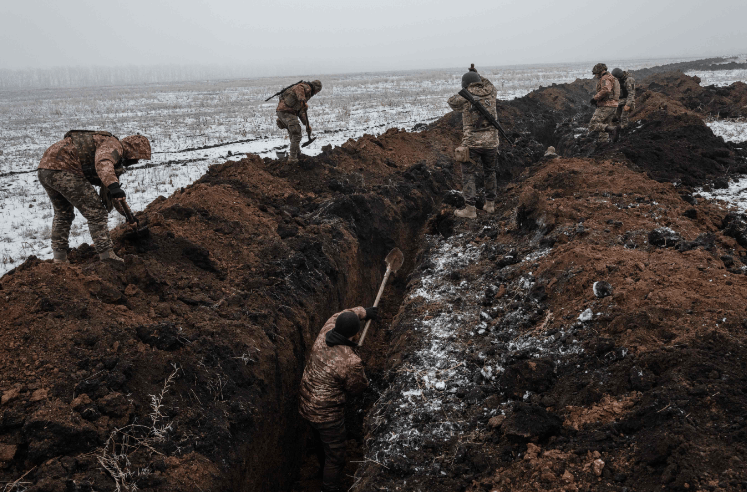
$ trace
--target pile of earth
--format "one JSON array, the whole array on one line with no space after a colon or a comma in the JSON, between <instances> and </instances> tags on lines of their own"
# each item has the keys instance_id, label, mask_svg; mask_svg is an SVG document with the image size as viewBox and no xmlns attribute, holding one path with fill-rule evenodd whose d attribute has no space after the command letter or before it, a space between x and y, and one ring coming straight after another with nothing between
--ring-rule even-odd
<instances>
[{"instance_id":1,"label":"pile of earth","mask_svg":"<svg viewBox=\"0 0 747 492\"><path fill-rule=\"evenodd\" d=\"M637 80L642 80L653 75L672 72L684 73L690 71L709 71L724 70L747 69L747 63L736 63L733 58L716 57L706 59L668 64L637 70L632 72Z\"/></svg>"},{"instance_id":2,"label":"pile of earth","mask_svg":"<svg viewBox=\"0 0 747 492\"><path fill-rule=\"evenodd\" d=\"M307 351L326 318L342 308L372 303L383 272L383 258L394 245L404 250L411 266L421 229L445 192L453 187L452 152L460 136L438 127L418 134L391 130L377 138L369 135L303 161L302 168L255 156L213 167L199 180L168 198L158 197L138 218L149 226L150 237L136 240L119 228L113 231L115 251L126 260L124 265L99 262L91 246L83 245L70 253L71 265L61 265L32 258L0 279L0 482L32 491L130 490L134 483L140 490L290 490L297 477L305 428L297 412L297 390ZM374 331L365 350L378 350L387 342ZM398 298L382 305L388 318L397 312Z\"/></svg>"},{"instance_id":3,"label":"pile of earth","mask_svg":"<svg viewBox=\"0 0 747 492\"><path fill-rule=\"evenodd\" d=\"M434 492L543 491L743 490L747 485L747 314L747 258L744 216L728 214L718 204L683 195L669 183L660 183L632 169L624 160L555 158L538 163L505 188L496 216L480 213L476 221L455 221L449 207L435 217L410 280L404 304L392 327L391 368L378 389L381 395L367 418L368 452L357 477L355 491L429 490Z\"/></svg>"}]
</instances>

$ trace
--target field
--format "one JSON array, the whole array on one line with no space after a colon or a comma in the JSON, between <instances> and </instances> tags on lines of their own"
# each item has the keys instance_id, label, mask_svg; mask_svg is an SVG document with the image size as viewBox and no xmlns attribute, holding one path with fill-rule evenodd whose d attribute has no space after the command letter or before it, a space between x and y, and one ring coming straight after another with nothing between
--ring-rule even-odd
<instances>
[{"instance_id":1,"label":"field","mask_svg":"<svg viewBox=\"0 0 747 492\"><path fill-rule=\"evenodd\" d=\"M151 162L139 164L125 174L122 181L133 210L140 210L159 195L167 196L200 177L210 165L241 158L248 153L274 158L276 151L288 148L287 136L276 127L274 111L278 100L264 101L270 95L302 77L288 77L181 84L0 92L0 116L6 123L0 133L0 275L18 265L31 254L43 259L51 257L49 240L53 210L34 172L44 150L73 128L105 129L119 136L140 133L151 138L154 154ZM325 144L336 146L367 133L377 135L393 127L409 129L419 123L429 123L449 111L445 100L459 88L462 68L424 71L317 76L324 82L324 90L311 101L310 119L318 140L304 151L311 155L317 155ZM500 99L507 100L522 96L539 87L589 77L589 64L556 65L486 68L481 72L497 86ZM85 222L77 213L71 234L71 247L91 241ZM618 63L623 67L634 69L666 63L672 60L638 60ZM113 228L124 220L115 213L109 216Z\"/></svg>"}]
</instances>

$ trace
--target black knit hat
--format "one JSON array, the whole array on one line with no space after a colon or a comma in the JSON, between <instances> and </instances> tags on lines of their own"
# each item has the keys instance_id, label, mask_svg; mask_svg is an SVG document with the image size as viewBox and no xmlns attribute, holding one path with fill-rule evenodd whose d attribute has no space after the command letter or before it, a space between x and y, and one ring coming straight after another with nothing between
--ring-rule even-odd
<instances>
[{"instance_id":1,"label":"black knit hat","mask_svg":"<svg viewBox=\"0 0 747 492\"><path fill-rule=\"evenodd\" d=\"M358 315L351 311L346 311L339 315L336 321L334 331L335 331L348 338L358 333L360 326L360 321Z\"/></svg>"}]
</instances>

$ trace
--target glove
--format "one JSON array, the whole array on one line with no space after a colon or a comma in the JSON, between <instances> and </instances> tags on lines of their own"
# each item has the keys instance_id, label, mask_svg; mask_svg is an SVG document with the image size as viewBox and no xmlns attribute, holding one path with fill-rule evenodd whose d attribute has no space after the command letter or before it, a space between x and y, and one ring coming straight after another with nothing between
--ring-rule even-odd
<instances>
[{"instance_id":1,"label":"glove","mask_svg":"<svg viewBox=\"0 0 747 492\"><path fill-rule=\"evenodd\" d=\"M597 100L594 98L593 97L590 101L590 105L593 106L597 106Z\"/></svg>"},{"instance_id":2,"label":"glove","mask_svg":"<svg viewBox=\"0 0 747 492\"><path fill-rule=\"evenodd\" d=\"M366 314L366 320L378 320L379 318L379 312L378 307L372 306L374 307L365 308Z\"/></svg>"},{"instance_id":3,"label":"glove","mask_svg":"<svg viewBox=\"0 0 747 492\"><path fill-rule=\"evenodd\" d=\"M108 186L109 193L112 199L122 198L126 198L126 194L125 193L121 188L119 183L117 182L116 182L109 185Z\"/></svg>"},{"instance_id":4,"label":"glove","mask_svg":"<svg viewBox=\"0 0 747 492\"><path fill-rule=\"evenodd\" d=\"M625 105L623 109L625 112L629 112L631 109L631 107L627 105Z\"/></svg>"}]
</instances>

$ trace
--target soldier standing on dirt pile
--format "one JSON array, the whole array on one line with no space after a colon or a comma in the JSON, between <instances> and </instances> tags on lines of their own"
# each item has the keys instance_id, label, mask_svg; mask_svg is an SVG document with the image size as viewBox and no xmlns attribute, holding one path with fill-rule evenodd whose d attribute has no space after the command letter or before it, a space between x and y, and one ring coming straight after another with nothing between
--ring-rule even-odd
<instances>
[{"instance_id":1,"label":"soldier standing on dirt pile","mask_svg":"<svg viewBox=\"0 0 747 492\"><path fill-rule=\"evenodd\" d=\"M323 483L322 492L335 492L342 491L340 481L345 465L345 451L346 433L344 417L345 393L356 394L362 392L368 385L361 360L352 349L357 345L350 340L360 330L360 320L378 319L378 307L355 307L332 316L324 325L314 343L302 377L300 393L300 415L309 422L314 430L315 437L319 437L323 445L324 459L320 458L320 464L323 468Z\"/></svg>"},{"instance_id":2,"label":"soldier standing on dirt pile","mask_svg":"<svg viewBox=\"0 0 747 492\"><path fill-rule=\"evenodd\" d=\"M604 143L609 141L609 134L612 134L613 141L616 141L619 134L619 127L612 125L612 120L616 113L620 95L620 85L616 78L611 75L607 70L607 66L603 63L598 63L593 68L592 72L598 80L596 89L597 91L596 95L591 99L590 104L597 107L589 123L589 130L593 132L597 132L598 141Z\"/></svg>"},{"instance_id":3,"label":"soldier standing on dirt pile","mask_svg":"<svg viewBox=\"0 0 747 492\"><path fill-rule=\"evenodd\" d=\"M612 75L619 81L620 87L620 97L616 113L619 123L620 128L622 129L627 127L629 122L629 115L635 108L635 80L627 71L623 71L619 68L615 68L612 72Z\"/></svg>"},{"instance_id":4,"label":"soldier standing on dirt pile","mask_svg":"<svg viewBox=\"0 0 747 492\"><path fill-rule=\"evenodd\" d=\"M139 135L125 137L121 141L108 132L79 130L74 130L65 134L64 139L56 143L45 151L38 168L38 178L51 200L54 210L54 216L51 237L52 246L55 263L67 262L70 229L74 218L74 208L78 209L88 222L89 230L97 252L101 260L124 261L114 253L108 227L108 214L114 206L124 216L125 193L121 188L117 177L124 172L124 167L134 164L140 159L151 159L151 145L146 137ZM92 185L101 186L100 196Z\"/></svg>"},{"instance_id":5,"label":"soldier standing on dirt pile","mask_svg":"<svg viewBox=\"0 0 747 492\"><path fill-rule=\"evenodd\" d=\"M477 162L481 160L483 168L486 193L486 201L483 210L490 213L494 212L497 186L495 167L499 143L499 137L498 130L487 121L472 105L467 99L458 94L449 98L448 103L451 108L462 113L463 127L463 136L461 144L456 151L456 161L461 162L462 170L463 194L466 202L465 208L455 211L456 217L476 218L476 208L475 167ZM479 75L472 64L467 73L462 76L462 88L466 90L497 119L496 103L497 90L489 80Z\"/></svg>"},{"instance_id":6,"label":"soldier standing on dirt pile","mask_svg":"<svg viewBox=\"0 0 747 492\"><path fill-rule=\"evenodd\" d=\"M302 132L299 120L305 125L309 137L312 130L308 120L307 112L308 108L307 101L322 90L322 84L318 79L311 82L300 82L284 90L279 96L280 101L276 109L277 120L277 124L280 129L288 129L290 140L289 163L294 163L298 161L300 150L300 144L302 137Z\"/></svg>"}]
</instances>

